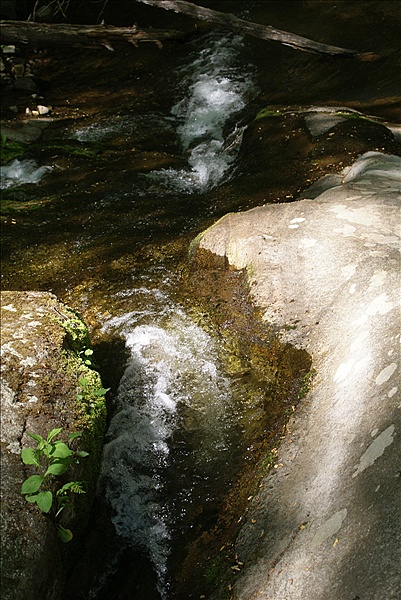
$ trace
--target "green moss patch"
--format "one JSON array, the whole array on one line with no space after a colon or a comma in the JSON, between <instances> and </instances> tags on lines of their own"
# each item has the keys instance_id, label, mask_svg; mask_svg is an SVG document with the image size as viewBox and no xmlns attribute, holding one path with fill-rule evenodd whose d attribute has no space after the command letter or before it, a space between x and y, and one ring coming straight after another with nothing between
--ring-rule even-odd
<instances>
[{"instance_id":1,"label":"green moss patch","mask_svg":"<svg viewBox=\"0 0 401 600\"><path fill-rule=\"evenodd\" d=\"M262 321L261 316L250 302L246 273L234 270L223 264L225 260L213 261L210 268L206 269L207 254L194 253L188 280L193 318L198 324L211 331L220 341L221 359L227 374L231 379L234 395L240 397L239 421L244 441L244 456L221 503L215 522L189 543L186 556L180 565L180 572L175 581L177 597L193 597L193 582L197 581L197 597L210 596L230 599L235 578L242 567L232 552L237 534L247 514L249 501L258 491L261 480L276 463L276 447L284 429L297 404L306 395L311 379L311 358L306 351L295 348L281 341L271 327ZM200 255L201 265L197 262Z\"/></svg>"},{"instance_id":2,"label":"green moss patch","mask_svg":"<svg viewBox=\"0 0 401 600\"><path fill-rule=\"evenodd\" d=\"M259 111L254 119L257 120L264 118L278 117L281 116L282 112L278 109L276 109L270 106L267 106Z\"/></svg>"},{"instance_id":3,"label":"green moss patch","mask_svg":"<svg viewBox=\"0 0 401 600\"><path fill-rule=\"evenodd\" d=\"M8 140L6 136L3 134L1 135L0 154L0 164L5 165L13 159L22 156L26 151L27 146L16 141Z\"/></svg>"},{"instance_id":4,"label":"green moss patch","mask_svg":"<svg viewBox=\"0 0 401 600\"><path fill-rule=\"evenodd\" d=\"M50 142L34 144L31 148L33 152L40 152L42 156L52 156L77 157L87 159L91 159L95 157L99 157L106 149L104 146L96 142L86 142L84 143L77 140L69 140L65 141L61 140L55 140Z\"/></svg>"}]
</instances>

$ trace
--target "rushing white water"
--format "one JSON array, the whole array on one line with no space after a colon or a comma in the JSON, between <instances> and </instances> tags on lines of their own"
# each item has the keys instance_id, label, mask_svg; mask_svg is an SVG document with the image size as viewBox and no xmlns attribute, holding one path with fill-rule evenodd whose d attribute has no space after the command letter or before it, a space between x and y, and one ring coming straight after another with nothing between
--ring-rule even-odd
<instances>
[{"instance_id":1,"label":"rushing white water","mask_svg":"<svg viewBox=\"0 0 401 600\"><path fill-rule=\"evenodd\" d=\"M168 292L149 290L146 285L135 290L127 290L125 300L131 296L135 309L115 316L105 324L104 329L124 338L130 356L115 399L115 412L110 423L103 455L100 485L104 496L112 508L112 519L117 533L128 545L145 553L151 561L157 574L160 596L165 600L168 596L168 564L174 532L190 526L192 516L214 501L215 488L227 481L231 456L238 448L236 411L229 381L219 368L218 350L213 339L190 319L181 308L171 303ZM156 181L158 188L188 193L201 192L220 183L225 177L235 158L242 136L242 129L233 125L231 133L225 137L227 123L244 108L252 88L252 82L235 63L243 42L240 36L229 35L218 37L211 35L206 37L177 75L182 82L182 97L172 109L172 119L183 150L188 156L188 168L161 170L145 176ZM103 139L110 134L109 126L78 131L79 139L94 138ZM121 133L130 133L129 119L120 122Z\"/></svg>"},{"instance_id":2,"label":"rushing white water","mask_svg":"<svg viewBox=\"0 0 401 600\"><path fill-rule=\"evenodd\" d=\"M186 193L203 192L218 185L228 177L240 146L245 128L234 123L234 118L246 105L255 93L255 87L252 76L244 70L244 64L239 64L238 57L244 44L242 36L230 34L222 35L210 34L197 41L184 66L177 69L172 78L180 80L179 89L180 98L172 108L170 117L155 113L118 116L99 123L92 124L75 131L71 136L83 142L90 141L105 143L117 135L150 144L156 133L171 141L177 135L182 151L186 154L188 167L179 169L163 169L146 174L144 179L157 183L157 193L170 190ZM231 131L225 131L231 123Z\"/></svg>"},{"instance_id":3,"label":"rushing white water","mask_svg":"<svg viewBox=\"0 0 401 600\"><path fill-rule=\"evenodd\" d=\"M182 81L183 97L176 103L171 112L178 121L177 129L183 150L188 153L189 169L168 169L155 172L151 176L164 183L167 187L171 187L188 193L204 191L222 182L235 159L237 151L242 139L244 128L235 126L226 140L224 136L224 130L228 122L245 107L254 91L254 86L251 76L245 73L243 67L236 65L237 57L243 45L243 37L236 35L226 35L219 37L212 34L204 38L202 47L195 50L193 60L178 71Z\"/></svg>"},{"instance_id":4,"label":"rushing white water","mask_svg":"<svg viewBox=\"0 0 401 600\"><path fill-rule=\"evenodd\" d=\"M132 136L134 133L134 128L132 122L132 120L126 117L112 117L106 122L97 122L80 128L74 131L71 137L82 142L104 142L116 135L116 133Z\"/></svg>"},{"instance_id":5,"label":"rushing white water","mask_svg":"<svg viewBox=\"0 0 401 600\"><path fill-rule=\"evenodd\" d=\"M1 189L5 189L15 185L29 183L38 183L44 176L47 173L51 170L51 166L46 166L38 167L37 163L33 160L23 160L15 159L6 165L0 167L0 185Z\"/></svg>"},{"instance_id":6,"label":"rushing white water","mask_svg":"<svg viewBox=\"0 0 401 600\"><path fill-rule=\"evenodd\" d=\"M133 312L110 320L104 327L124 335L130 358L120 384L116 401L116 412L110 423L103 455L101 485L106 498L113 510L113 522L117 532L128 544L147 553L155 568L158 578L161 597L165 598L168 590L167 565L170 549L171 515L168 510L165 487L170 458L169 441L178 428L190 428L201 443L190 459L191 467L198 476L208 478L213 470L213 463L224 461L230 446L231 393L228 380L219 372L217 351L211 337L191 320L179 307L168 305L158 323L138 324L139 315ZM184 497L191 503L191 490L176 489L177 496Z\"/></svg>"}]
</instances>

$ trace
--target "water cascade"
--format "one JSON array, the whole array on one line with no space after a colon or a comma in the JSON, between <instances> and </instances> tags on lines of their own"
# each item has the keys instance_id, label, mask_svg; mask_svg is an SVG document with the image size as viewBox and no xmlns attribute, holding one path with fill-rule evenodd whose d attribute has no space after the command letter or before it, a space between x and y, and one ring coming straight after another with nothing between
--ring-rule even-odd
<instances>
[{"instance_id":1,"label":"water cascade","mask_svg":"<svg viewBox=\"0 0 401 600\"><path fill-rule=\"evenodd\" d=\"M34 160L28 159L23 160L15 159L8 164L0 167L0 188L4 189L21 184L33 184L37 183L53 168L49 166L44 166L38 167L37 163Z\"/></svg>"},{"instance_id":2,"label":"water cascade","mask_svg":"<svg viewBox=\"0 0 401 600\"><path fill-rule=\"evenodd\" d=\"M238 449L239 442L234 404L229 381L220 370L218 354L214 340L188 317L180 307L169 304L156 316L158 306L168 299L159 297L153 311L137 312L114 318L105 324L106 329L125 338L130 357L120 384L115 404L115 414L110 423L104 452L100 484L113 511L112 519L117 533L126 544L145 553L151 559L158 578L158 588L162 598L167 598L168 584L167 568L170 551L171 537L191 527L195 502L204 506L214 501L211 490L227 485L231 470L230 462Z\"/></svg>"},{"instance_id":3,"label":"water cascade","mask_svg":"<svg viewBox=\"0 0 401 600\"><path fill-rule=\"evenodd\" d=\"M123 338L130 357L119 387L105 445L100 486L112 512L112 520L121 544L138 550L149 558L156 573L161 599L169 598L168 568L172 550L178 539L185 539L197 519L205 520L216 508L216 499L230 482L236 458L242 454L240 428L238 424L241 401L233 397L229 380L220 368L218 353L214 340L197 325L171 299L167 285L164 290L145 287L120 293L133 298L147 297L138 310L124 312L104 323L104 332ZM158 122L160 126L178 136L182 149L187 156L188 168L158 170L143 176L144 188L140 194L152 194L156 185L158 195L200 193L217 185L228 177L242 138L243 129L235 125L235 117L246 105L253 93L252 79L236 61L244 42L241 36L208 34L196 42L194 51L174 75L181 81L179 92L181 97L174 105L168 118ZM104 141L114 134L146 136L146 118L133 120L128 116L84 128L75 132L76 139Z\"/></svg>"},{"instance_id":4,"label":"water cascade","mask_svg":"<svg viewBox=\"0 0 401 600\"><path fill-rule=\"evenodd\" d=\"M162 181L167 188L172 188L185 193L203 192L221 183L227 175L230 167L234 161L241 142L244 128L235 125L227 136L225 129L235 115L245 107L255 90L252 79L237 62L237 57L244 43L243 38L237 35L226 35L218 37L213 33L202 38L201 46L196 48L186 64L177 70L181 83L182 96L172 108L171 113L177 123L177 130L183 151L187 154L189 169L167 169L152 173L151 178Z\"/></svg>"},{"instance_id":5,"label":"water cascade","mask_svg":"<svg viewBox=\"0 0 401 600\"><path fill-rule=\"evenodd\" d=\"M274 188L274 198L289 200L308 159L313 167L307 178L334 166L343 151L342 138L354 148L346 133L354 126L347 120L342 134L313 139L301 125L292 138L292 118L285 119L279 108L346 105L390 122L398 115L396 82L399 69L399 37L394 2L374 3L367 12L362 2L337 3L338 12L329 3L273 2L227 2L224 9L241 17L296 32L302 23L304 36L377 52L384 60L343 62L219 30L159 49L143 44L138 49L92 50L40 53L35 69L55 112L41 142L29 147L29 160L21 157L0 168L4 199L2 284L4 289L50 291L82 314L91 329L97 363L106 381L113 368L110 413L95 507L64 591L64 600L168 600L187 598L186 591L193 583L193 567L203 565L197 542L206 559L213 554L208 544L224 503L241 489L247 501L247 488L236 476L252 474L252 463L276 435L282 413L297 403L299 377L310 370L310 363L298 350L277 348L257 330L234 328L251 319L240 301L220 332L227 345L227 357L219 341L196 323L180 302L178 284L184 247L214 220L226 213L265 204L267 192ZM250 168L252 153L238 157L248 104L256 97L255 80L261 93L248 115L251 121L260 109L278 108L263 126L263 138L250 149L261 156L254 173ZM217 280L209 288L237 298ZM221 318L224 302L207 305ZM235 176L237 163L240 177L230 185L218 188ZM378 35L378 22L387 28L388 35ZM360 130L370 132L371 123L362 121ZM240 345L248 333L252 336L248 347ZM42 166L44 157L51 156L51 166ZM233 481L232 496L223 498ZM252 145L257 126L246 142ZM133 10L125 1L122 13ZM263 165L270 165L267 177Z\"/></svg>"},{"instance_id":6,"label":"water cascade","mask_svg":"<svg viewBox=\"0 0 401 600\"><path fill-rule=\"evenodd\" d=\"M107 302L114 315L103 324L103 336L124 340L129 357L115 398L103 455L98 497L104 498L110 508L119 548L107 562L107 567L90 581L87 598L102 598L115 572L125 548L130 548L149 559L156 576L158 593L162 600L169 598L169 568L179 545L183 547L193 535L192 530L212 523L218 512L220 501L245 450L242 437L243 398L233 392L230 380L221 366L217 342L190 318L174 300L168 275L164 279L150 274L143 287L121 290ZM202 194L230 177L243 132L236 119L254 93L254 83L239 59L244 43L242 36L208 34L195 41L193 51L170 77L180 81L177 100L168 116L154 112L146 114L117 113L87 125L84 121L78 128L64 130L64 136L80 141L114 145L116 139L150 141L161 127L164 136L177 139L188 163L188 168L156 170L133 179L123 197L129 197L137 213L140 201L147 209L157 201L157 216L167 197L183 197L186 205L189 194ZM34 161L16 161L1 169L5 187L22 183L38 183L49 167L38 167ZM144 208L143 214L130 232L131 237L136 226L148 231L159 218ZM99 198L99 208L118 207L118 190ZM90 223L94 214L88 214L85 223ZM77 246L81 243L79 237L72 242ZM138 235L143 243L144 238L140 229ZM85 242L91 235L85 230Z\"/></svg>"}]
</instances>

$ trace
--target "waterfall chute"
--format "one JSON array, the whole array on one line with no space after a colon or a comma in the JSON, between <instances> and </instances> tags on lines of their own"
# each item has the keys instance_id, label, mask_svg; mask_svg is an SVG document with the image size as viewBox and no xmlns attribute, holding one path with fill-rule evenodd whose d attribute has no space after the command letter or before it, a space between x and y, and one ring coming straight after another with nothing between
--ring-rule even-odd
<instances>
[{"instance_id":1,"label":"waterfall chute","mask_svg":"<svg viewBox=\"0 0 401 600\"><path fill-rule=\"evenodd\" d=\"M230 144L225 139L225 129L232 118L243 109L254 92L254 85L251 77L236 65L237 57L243 45L243 38L238 35L227 35L217 38L213 33L203 38L203 46L195 51L193 61L178 70L183 83L184 97L175 104L171 112L178 122L177 130L183 150L188 154L188 169L167 169L153 172L150 177L164 183L167 188L172 188L185 193L202 192L217 185L223 181L235 159L237 150L241 142L244 128L235 126L230 135ZM232 143L233 136L236 141Z\"/></svg>"},{"instance_id":2,"label":"waterfall chute","mask_svg":"<svg viewBox=\"0 0 401 600\"><path fill-rule=\"evenodd\" d=\"M125 338L130 357L120 384L115 404L116 409L108 430L102 464L101 485L113 513L112 519L117 533L128 544L145 552L152 561L159 580L159 590L163 598L167 587L167 572L171 532L177 525L174 521L177 516L166 501L166 486L172 487L171 477L182 486L176 490L176 498L171 499L172 507L177 500L180 505L180 518L185 517L186 510L190 510L194 492L193 480L206 481L213 477L215 472L224 471L230 448L232 401L229 380L219 371L217 350L211 337L197 325L178 306L170 306L168 317L158 324L133 324L134 316L111 321L108 327L118 327ZM182 460L174 467L174 460L171 456L170 445L175 433L184 428L201 443L185 466Z\"/></svg>"}]
</instances>

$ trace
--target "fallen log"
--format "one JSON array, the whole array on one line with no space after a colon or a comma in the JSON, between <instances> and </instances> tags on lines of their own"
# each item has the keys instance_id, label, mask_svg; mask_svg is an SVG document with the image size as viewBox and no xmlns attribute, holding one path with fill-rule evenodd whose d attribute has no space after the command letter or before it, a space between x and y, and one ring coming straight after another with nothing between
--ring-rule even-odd
<instances>
[{"instance_id":1,"label":"fallen log","mask_svg":"<svg viewBox=\"0 0 401 600\"><path fill-rule=\"evenodd\" d=\"M172 10L177 13L181 13L196 19L203 20L239 33L249 35L266 40L270 40L277 41L294 48L300 50L329 55L356 58L363 60L372 60L379 57L373 53L367 52L362 53L358 51L320 43L298 35L276 29L270 26L267 26L243 20L230 13L225 13L207 8L198 6L185 0L135 0L148 5L167 10Z\"/></svg>"},{"instance_id":2,"label":"fallen log","mask_svg":"<svg viewBox=\"0 0 401 600\"><path fill-rule=\"evenodd\" d=\"M22 44L38 48L64 46L92 47L103 46L113 51L113 45L124 42L136 45L143 42L152 42L161 47L163 41L180 39L184 35L178 31L155 29L139 29L135 26L131 27L117 27L105 25L85 25L51 24L27 21L0 20L0 36L2 45Z\"/></svg>"}]
</instances>

